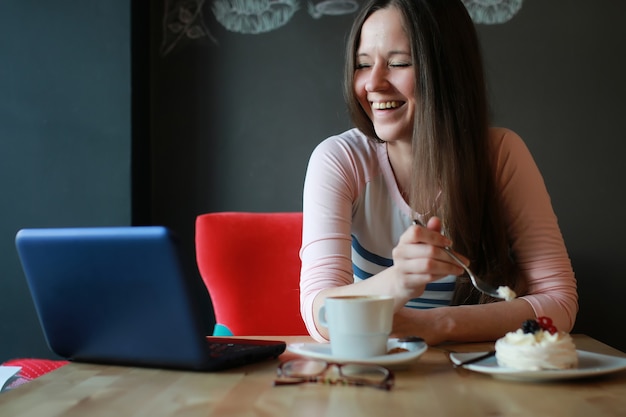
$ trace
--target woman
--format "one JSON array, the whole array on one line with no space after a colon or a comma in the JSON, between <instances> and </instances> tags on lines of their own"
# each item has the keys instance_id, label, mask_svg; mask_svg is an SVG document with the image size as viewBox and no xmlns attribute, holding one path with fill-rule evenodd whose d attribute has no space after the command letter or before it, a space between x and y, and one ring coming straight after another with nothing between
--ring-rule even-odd
<instances>
[{"instance_id":1,"label":"woman","mask_svg":"<svg viewBox=\"0 0 626 417\"><path fill-rule=\"evenodd\" d=\"M543 179L522 140L511 130L488 127L488 109L479 44L473 24L460 0L371 0L357 15L348 41L344 91L355 128L323 141L311 155L305 181L303 203L304 217L301 282L301 312L311 335L320 341L328 339L327 329L317 325L317 313L327 296L347 294L389 294L395 298L394 336L419 335L432 345L447 341L483 341L495 339L516 328L527 318L549 316L560 330L569 331L573 326L578 307L574 274ZM443 248L449 245L476 274L495 286L510 286L521 297L506 302L489 298L477 292ZM416 218L427 227L412 225Z\"/></svg>"}]
</instances>

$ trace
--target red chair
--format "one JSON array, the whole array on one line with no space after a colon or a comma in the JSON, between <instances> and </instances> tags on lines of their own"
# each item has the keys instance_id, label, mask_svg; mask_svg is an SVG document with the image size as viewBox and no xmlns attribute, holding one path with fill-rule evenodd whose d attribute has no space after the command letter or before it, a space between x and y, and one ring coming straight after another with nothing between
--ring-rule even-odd
<instances>
[{"instance_id":1,"label":"red chair","mask_svg":"<svg viewBox=\"0 0 626 417\"><path fill-rule=\"evenodd\" d=\"M252 336L271 335L308 335L307 331L300 314L299 287L300 265L299 251L301 244L302 212L266 213L232 212L219 212L199 215L196 220L196 259L200 274L211 296L217 323L215 334L227 334Z\"/></svg>"}]
</instances>

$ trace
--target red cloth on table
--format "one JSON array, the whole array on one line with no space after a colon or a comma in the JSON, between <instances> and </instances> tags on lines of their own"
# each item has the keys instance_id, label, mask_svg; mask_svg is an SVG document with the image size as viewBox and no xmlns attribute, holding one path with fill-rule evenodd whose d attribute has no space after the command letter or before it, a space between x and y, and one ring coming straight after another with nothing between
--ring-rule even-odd
<instances>
[{"instance_id":1,"label":"red cloth on table","mask_svg":"<svg viewBox=\"0 0 626 417\"><path fill-rule=\"evenodd\" d=\"M22 378L30 381L59 368L69 363L68 361L31 358L21 358L17 359L8 360L1 365L5 366L19 366L21 369L18 374Z\"/></svg>"}]
</instances>

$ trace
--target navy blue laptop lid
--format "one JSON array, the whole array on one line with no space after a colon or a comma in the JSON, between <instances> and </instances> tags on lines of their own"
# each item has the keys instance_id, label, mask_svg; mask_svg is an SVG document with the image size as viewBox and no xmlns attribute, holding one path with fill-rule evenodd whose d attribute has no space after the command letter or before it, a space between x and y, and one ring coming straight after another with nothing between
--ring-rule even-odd
<instances>
[{"instance_id":1,"label":"navy blue laptop lid","mask_svg":"<svg viewBox=\"0 0 626 417\"><path fill-rule=\"evenodd\" d=\"M196 276L184 273L176 239L168 229L159 226L141 227L50 228L20 230L16 236L16 246L46 340L51 350L61 357L75 361L196 370L219 370L254 362L279 355L285 348L284 342L271 341L205 338L198 300ZM223 352L223 345L240 347L233 355Z\"/></svg>"}]
</instances>

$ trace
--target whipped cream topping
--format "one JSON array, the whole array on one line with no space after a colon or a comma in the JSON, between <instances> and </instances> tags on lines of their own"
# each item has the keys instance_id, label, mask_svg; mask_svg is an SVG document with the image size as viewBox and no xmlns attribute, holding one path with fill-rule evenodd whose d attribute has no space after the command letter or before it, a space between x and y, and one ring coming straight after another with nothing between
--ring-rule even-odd
<instances>
[{"instance_id":1,"label":"whipped cream topping","mask_svg":"<svg viewBox=\"0 0 626 417\"><path fill-rule=\"evenodd\" d=\"M516 294L510 287L506 286L499 286L497 290L498 294L507 301L514 300L517 296Z\"/></svg>"},{"instance_id":2,"label":"whipped cream topping","mask_svg":"<svg viewBox=\"0 0 626 417\"><path fill-rule=\"evenodd\" d=\"M553 334L542 330L535 333L524 333L521 328L516 331L507 333L504 337L497 340L495 345L497 362L500 366L523 370L567 369L576 367L578 363L578 358L575 345L570 335L564 332L557 332Z\"/></svg>"}]
</instances>

